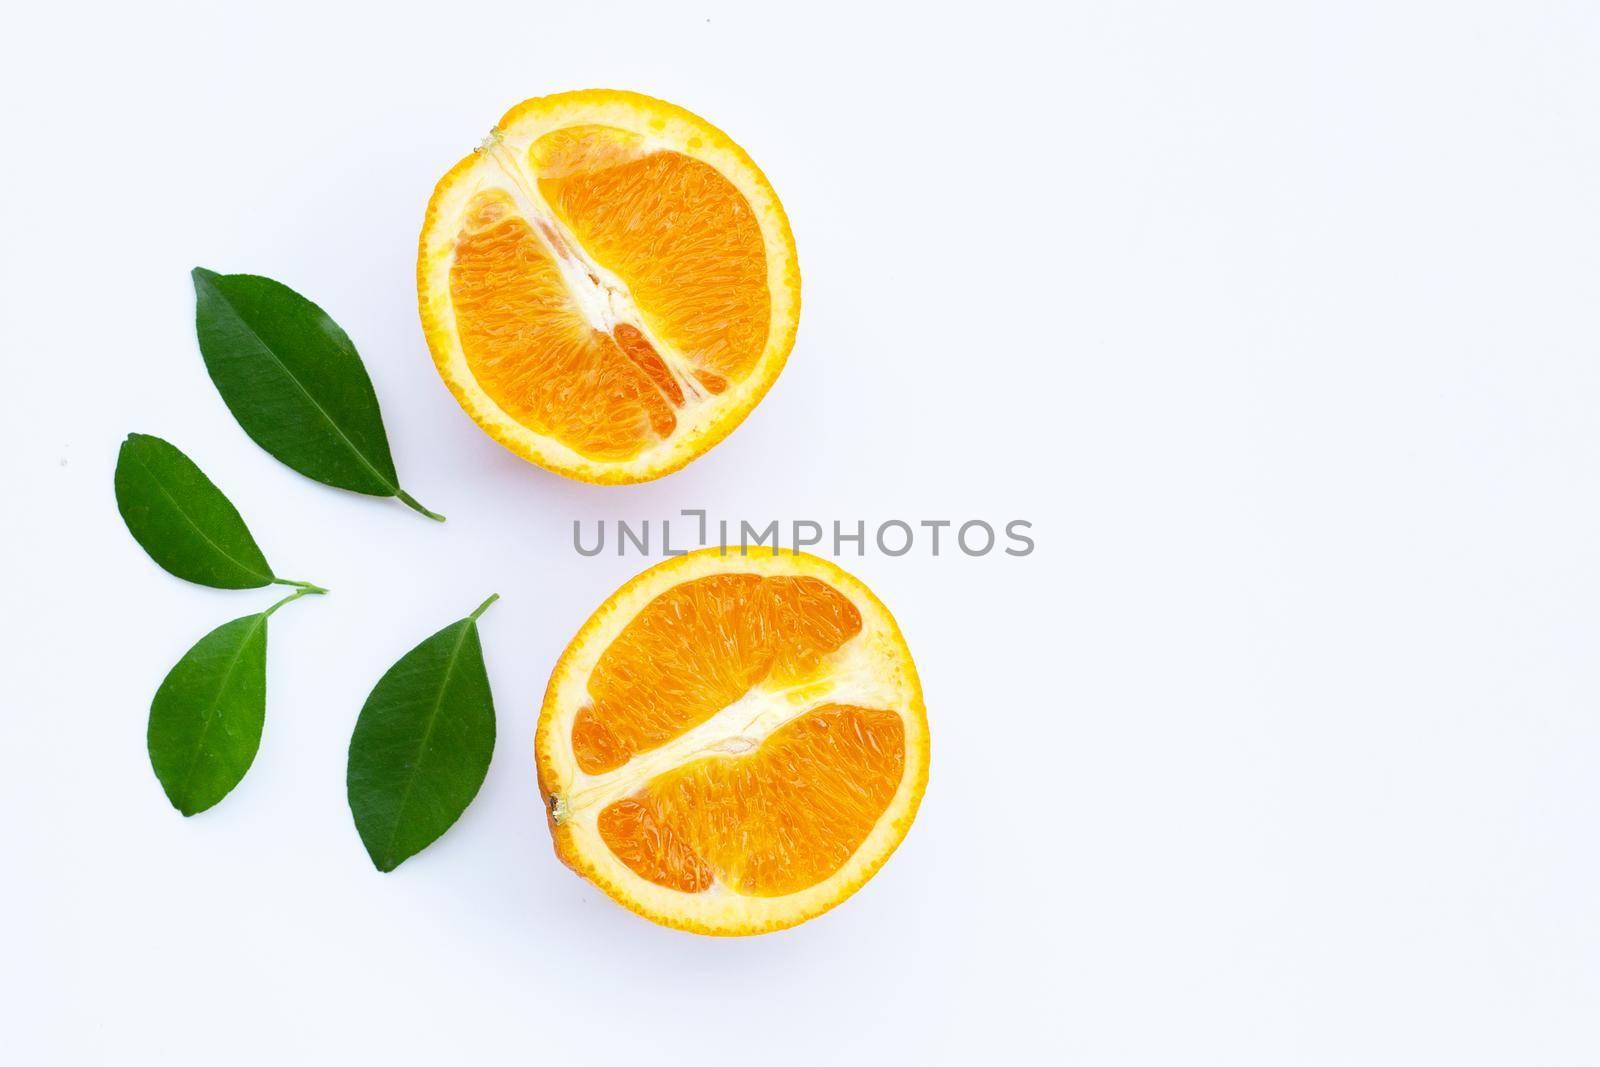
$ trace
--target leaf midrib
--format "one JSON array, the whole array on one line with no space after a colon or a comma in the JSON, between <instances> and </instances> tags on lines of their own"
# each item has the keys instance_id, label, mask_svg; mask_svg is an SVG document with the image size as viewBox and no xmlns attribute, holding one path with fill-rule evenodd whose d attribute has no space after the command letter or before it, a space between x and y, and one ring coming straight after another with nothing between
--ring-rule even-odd
<instances>
[{"instance_id":1,"label":"leaf midrib","mask_svg":"<svg viewBox=\"0 0 1600 1067\"><path fill-rule=\"evenodd\" d=\"M401 492L396 480L391 480L379 471L347 435L339 424L244 317L225 292L206 278L204 283L222 299L232 313L234 318L272 361L296 387L315 410L328 424L350 452L380 483L389 488L389 495L393 496Z\"/></svg>"},{"instance_id":2,"label":"leaf midrib","mask_svg":"<svg viewBox=\"0 0 1600 1067\"><path fill-rule=\"evenodd\" d=\"M421 771L422 757L426 752L443 705L443 699L456 665L468 628L476 625L472 619L464 619L459 625L459 631L445 667L434 706L428 718L424 733L418 744L412 770L402 791L384 852L385 860L392 860L396 841L404 819L405 809Z\"/></svg>"},{"instance_id":3,"label":"leaf midrib","mask_svg":"<svg viewBox=\"0 0 1600 1067\"><path fill-rule=\"evenodd\" d=\"M213 548L224 558L233 563L246 573L264 579L264 584L270 584L277 579L272 572L261 574L237 559L208 535L205 531L184 508L179 500L170 493L157 474L145 461L143 457L135 454L134 459L151 477L160 492L172 504L174 508L205 542Z\"/></svg>"}]
</instances>

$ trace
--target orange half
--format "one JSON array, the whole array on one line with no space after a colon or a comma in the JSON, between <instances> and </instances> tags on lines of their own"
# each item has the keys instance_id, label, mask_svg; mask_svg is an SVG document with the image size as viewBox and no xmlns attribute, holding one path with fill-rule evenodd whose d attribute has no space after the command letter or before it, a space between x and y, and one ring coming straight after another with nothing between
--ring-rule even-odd
<instances>
[{"instance_id":1,"label":"orange half","mask_svg":"<svg viewBox=\"0 0 1600 1067\"><path fill-rule=\"evenodd\" d=\"M792 348L799 314L799 274L792 233L776 193L748 155L721 131L681 108L640 94L590 89L527 100L507 113L478 149L440 179L429 205L419 245L418 284L420 317L438 371L465 410L496 440L532 462L578 480L607 483L638 483L676 470L712 447L741 422L771 386Z\"/></svg>"},{"instance_id":2,"label":"orange half","mask_svg":"<svg viewBox=\"0 0 1600 1067\"><path fill-rule=\"evenodd\" d=\"M917 671L893 617L864 584L830 562L802 554L724 555L715 547L666 561L637 576L612 595L581 629L555 667L540 716L536 744L539 779L558 856L617 901L659 924L709 934L753 934L792 926L832 908L866 882L905 837L928 780L928 729Z\"/></svg>"}]
</instances>

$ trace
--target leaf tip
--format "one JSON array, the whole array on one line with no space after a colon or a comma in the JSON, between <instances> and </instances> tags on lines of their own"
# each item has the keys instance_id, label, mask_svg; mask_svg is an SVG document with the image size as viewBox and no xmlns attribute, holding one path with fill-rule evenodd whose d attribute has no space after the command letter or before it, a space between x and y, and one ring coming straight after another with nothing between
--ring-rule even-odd
<instances>
[{"instance_id":1,"label":"leaf tip","mask_svg":"<svg viewBox=\"0 0 1600 1067\"><path fill-rule=\"evenodd\" d=\"M197 806L188 799L168 793L168 799L174 809L186 819L190 818L208 809L211 805ZM165 782L162 789L166 790Z\"/></svg>"},{"instance_id":2,"label":"leaf tip","mask_svg":"<svg viewBox=\"0 0 1600 1067\"><path fill-rule=\"evenodd\" d=\"M381 856L376 852L369 850L369 858L378 872L384 874L392 873L403 862L405 857L396 858L388 856Z\"/></svg>"}]
</instances>

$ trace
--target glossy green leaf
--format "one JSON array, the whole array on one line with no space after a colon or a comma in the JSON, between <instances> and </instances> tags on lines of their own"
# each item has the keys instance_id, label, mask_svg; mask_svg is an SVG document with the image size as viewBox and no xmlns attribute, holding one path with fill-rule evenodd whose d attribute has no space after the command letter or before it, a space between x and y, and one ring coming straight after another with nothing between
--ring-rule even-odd
<instances>
[{"instance_id":1,"label":"glossy green leaf","mask_svg":"<svg viewBox=\"0 0 1600 1067\"><path fill-rule=\"evenodd\" d=\"M302 589L262 612L235 619L211 631L190 648L165 677L152 702L147 732L147 747L154 771L173 806L187 817L214 806L238 784L251 765L260 743L265 711L265 673L268 618L283 604L320 590Z\"/></svg>"},{"instance_id":2,"label":"glossy green leaf","mask_svg":"<svg viewBox=\"0 0 1600 1067\"><path fill-rule=\"evenodd\" d=\"M119 510L131 534L156 563L173 575L198 584L225 589L258 588L272 583L316 588L306 584L276 577L236 508L205 474L181 451L161 438L131 433L120 448L113 481Z\"/></svg>"},{"instance_id":3,"label":"glossy green leaf","mask_svg":"<svg viewBox=\"0 0 1600 1067\"><path fill-rule=\"evenodd\" d=\"M232 791L253 762L261 742L261 724L267 713L267 619L286 603L324 590L304 588L264 610L220 625L200 639L167 673L150 704L150 724L145 733L152 767L168 798L186 817L204 811Z\"/></svg>"},{"instance_id":4,"label":"glossy green leaf","mask_svg":"<svg viewBox=\"0 0 1600 1067\"><path fill-rule=\"evenodd\" d=\"M476 621L496 598L492 596L468 617L444 628L408 652L385 673L364 703L352 736L347 771L347 793L356 828L375 866L386 873L433 842L453 825L476 795L486 775L495 742L495 716Z\"/></svg>"},{"instance_id":5,"label":"glossy green leaf","mask_svg":"<svg viewBox=\"0 0 1600 1067\"><path fill-rule=\"evenodd\" d=\"M259 588L277 579L236 508L205 474L181 451L161 438L131 433L121 446L114 476L115 493L119 511L132 535L158 565L176 576L198 584L227 589Z\"/></svg>"},{"instance_id":6,"label":"glossy green leaf","mask_svg":"<svg viewBox=\"0 0 1600 1067\"><path fill-rule=\"evenodd\" d=\"M253 761L261 738L265 707L266 617L255 613L229 622L209 632L180 659L163 681L152 703L146 740L152 765L172 805L187 817L214 806L239 783Z\"/></svg>"},{"instance_id":7,"label":"glossy green leaf","mask_svg":"<svg viewBox=\"0 0 1600 1067\"><path fill-rule=\"evenodd\" d=\"M200 267L192 271L197 300L196 327L200 348L212 380L241 427L261 447L293 469L319 482L367 495L394 496L424 515L443 521L403 491L394 466L375 391L361 359L345 332L318 306L278 281L253 275L221 275Z\"/></svg>"}]
</instances>

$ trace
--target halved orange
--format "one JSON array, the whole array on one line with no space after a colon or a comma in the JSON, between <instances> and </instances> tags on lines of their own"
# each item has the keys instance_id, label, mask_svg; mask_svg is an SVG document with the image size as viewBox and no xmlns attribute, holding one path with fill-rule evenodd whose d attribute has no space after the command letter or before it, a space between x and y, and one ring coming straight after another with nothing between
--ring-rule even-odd
<instances>
[{"instance_id":1,"label":"halved orange","mask_svg":"<svg viewBox=\"0 0 1600 1067\"><path fill-rule=\"evenodd\" d=\"M665 561L636 576L605 601L574 638L555 668L540 715L536 744L539 779L558 856L617 901L658 924L709 934L753 934L792 926L832 908L870 879L906 835L926 786L930 742L920 685L910 653L891 614L864 584L832 563L804 554L742 554L713 547Z\"/></svg>"},{"instance_id":2,"label":"halved orange","mask_svg":"<svg viewBox=\"0 0 1600 1067\"><path fill-rule=\"evenodd\" d=\"M418 284L421 319L436 366L461 405L492 437L528 460L575 479L607 483L640 482L675 471L716 444L745 418L773 383L793 346L799 311L799 274L792 232L776 193L749 156L721 131L681 108L640 94L590 89L530 99L509 110L478 149L443 176L430 201L419 245Z\"/></svg>"}]
</instances>

